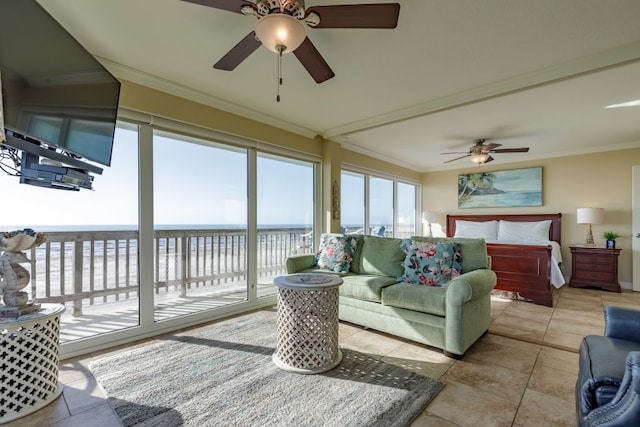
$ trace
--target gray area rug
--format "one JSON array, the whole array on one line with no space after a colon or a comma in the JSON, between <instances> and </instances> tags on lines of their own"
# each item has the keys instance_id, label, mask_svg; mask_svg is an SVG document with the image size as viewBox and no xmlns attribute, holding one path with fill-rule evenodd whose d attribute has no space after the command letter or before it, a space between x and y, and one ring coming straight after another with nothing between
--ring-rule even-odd
<instances>
[{"instance_id":1,"label":"gray area rug","mask_svg":"<svg viewBox=\"0 0 640 427\"><path fill-rule=\"evenodd\" d=\"M440 382L353 350L343 349L343 361L337 368L319 375L304 375L286 372L276 367L271 358L276 343L276 320L270 313L258 313L186 332L164 336L161 340L94 361L90 365L94 375L104 389L112 406L121 419L124 426L333 426L408 426L444 386Z\"/></svg>"}]
</instances>

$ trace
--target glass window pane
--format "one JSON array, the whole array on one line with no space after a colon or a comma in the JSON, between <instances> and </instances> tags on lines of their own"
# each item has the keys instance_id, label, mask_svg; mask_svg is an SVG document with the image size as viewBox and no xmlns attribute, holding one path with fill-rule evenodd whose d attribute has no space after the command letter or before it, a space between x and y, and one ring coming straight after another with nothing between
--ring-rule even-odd
<instances>
[{"instance_id":1,"label":"glass window pane","mask_svg":"<svg viewBox=\"0 0 640 427\"><path fill-rule=\"evenodd\" d=\"M273 284L273 278L286 273L285 262L289 255L300 253L312 253L314 249L313 235L314 211L314 163L299 161L271 155L260 154L257 158L257 215L258 241L257 266L258 298L275 294L277 289Z\"/></svg>"},{"instance_id":2,"label":"glass window pane","mask_svg":"<svg viewBox=\"0 0 640 427\"><path fill-rule=\"evenodd\" d=\"M345 232L359 234L364 234L365 220L365 175L346 171L341 172L341 227Z\"/></svg>"},{"instance_id":3,"label":"glass window pane","mask_svg":"<svg viewBox=\"0 0 640 427\"><path fill-rule=\"evenodd\" d=\"M247 300L246 244L247 238L247 151L218 146L196 139L160 132L154 132L154 210L155 250L155 320L161 320Z\"/></svg>"},{"instance_id":4,"label":"glass window pane","mask_svg":"<svg viewBox=\"0 0 640 427\"><path fill-rule=\"evenodd\" d=\"M384 236L388 235L392 236L393 212L393 181L381 178L370 177L369 198L369 234Z\"/></svg>"},{"instance_id":5,"label":"glass window pane","mask_svg":"<svg viewBox=\"0 0 640 427\"><path fill-rule=\"evenodd\" d=\"M407 238L417 234L415 221L416 215L416 186L403 183L397 183L397 220L395 237L403 238Z\"/></svg>"}]
</instances>

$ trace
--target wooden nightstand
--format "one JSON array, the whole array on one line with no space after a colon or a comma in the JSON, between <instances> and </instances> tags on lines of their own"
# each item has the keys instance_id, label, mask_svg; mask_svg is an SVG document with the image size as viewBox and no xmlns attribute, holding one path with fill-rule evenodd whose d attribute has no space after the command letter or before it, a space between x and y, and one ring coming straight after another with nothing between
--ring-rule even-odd
<instances>
[{"instance_id":1,"label":"wooden nightstand","mask_svg":"<svg viewBox=\"0 0 640 427\"><path fill-rule=\"evenodd\" d=\"M572 271L571 280L569 284L570 287L586 288L598 288L615 292L622 292L618 280L618 257L621 249L607 249L602 247L575 245L570 247L572 258Z\"/></svg>"}]
</instances>

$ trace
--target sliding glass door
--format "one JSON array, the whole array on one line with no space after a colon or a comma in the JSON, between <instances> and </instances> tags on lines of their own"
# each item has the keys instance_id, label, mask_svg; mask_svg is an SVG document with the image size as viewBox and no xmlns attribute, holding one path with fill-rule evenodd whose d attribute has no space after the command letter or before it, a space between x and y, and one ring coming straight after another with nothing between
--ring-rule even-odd
<instances>
[{"instance_id":1,"label":"sliding glass door","mask_svg":"<svg viewBox=\"0 0 640 427\"><path fill-rule=\"evenodd\" d=\"M145 125L118 123L111 166L95 177L94 190L65 191L20 184L17 176L1 175L0 182L7 200L21 200L24 209L7 209L0 220L0 232L29 228L48 235L47 241L26 255L34 260L28 268L31 274L30 295L37 303L63 303L66 307L61 326L61 355L67 357L145 337L157 331L166 331L276 303L273 278L286 272L285 261L289 255L313 252L316 209L317 158L303 159L267 153L254 147L251 141L237 140L224 143L200 130L198 138Z\"/></svg>"},{"instance_id":2,"label":"sliding glass door","mask_svg":"<svg viewBox=\"0 0 640 427\"><path fill-rule=\"evenodd\" d=\"M247 255L248 241L247 218L247 150L218 145L205 141L169 133L156 131L153 140L154 217L155 321L163 320L237 303L248 301L247 274Z\"/></svg>"},{"instance_id":3,"label":"sliding glass door","mask_svg":"<svg viewBox=\"0 0 640 427\"><path fill-rule=\"evenodd\" d=\"M286 273L285 262L289 255L301 253L312 253L314 246L313 226L314 222L314 163L272 155L261 154L257 155L257 178L256 182L257 196L257 272L258 298L275 294L276 290L272 280L277 276Z\"/></svg>"}]
</instances>

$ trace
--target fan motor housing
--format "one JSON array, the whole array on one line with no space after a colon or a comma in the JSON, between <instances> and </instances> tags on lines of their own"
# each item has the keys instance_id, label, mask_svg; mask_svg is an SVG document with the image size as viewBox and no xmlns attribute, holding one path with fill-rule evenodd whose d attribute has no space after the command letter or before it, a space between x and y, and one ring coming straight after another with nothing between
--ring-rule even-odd
<instances>
[{"instance_id":1,"label":"fan motor housing","mask_svg":"<svg viewBox=\"0 0 640 427\"><path fill-rule=\"evenodd\" d=\"M305 6L303 0L260 0L256 2L257 12L259 16L265 16L274 13L285 13L299 19L304 19L305 13Z\"/></svg>"}]
</instances>

